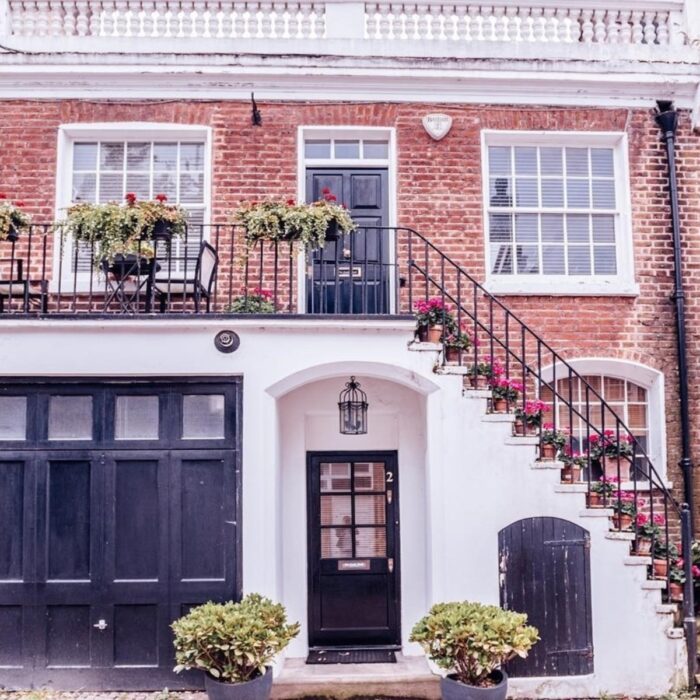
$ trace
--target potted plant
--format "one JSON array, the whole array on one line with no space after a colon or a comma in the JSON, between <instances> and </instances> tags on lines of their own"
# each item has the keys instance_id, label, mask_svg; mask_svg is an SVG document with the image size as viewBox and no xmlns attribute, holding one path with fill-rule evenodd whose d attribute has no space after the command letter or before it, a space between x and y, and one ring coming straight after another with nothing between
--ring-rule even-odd
<instances>
[{"instance_id":1,"label":"potted plant","mask_svg":"<svg viewBox=\"0 0 700 700\"><path fill-rule=\"evenodd\" d=\"M614 528L620 530L630 530L635 520L638 509L642 507L646 504L646 500L637 496L632 492L618 490L609 505L613 509L614 513L612 517Z\"/></svg>"},{"instance_id":2,"label":"potted plant","mask_svg":"<svg viewBox=\"0 0 700 700\"><path fill-rule=\"evenodd\" d=\"M564 448L568 437L566 432L562 430L555 430L553 424L549 423L545 423L542 427L542 432L540 446L540 460L545 461L553 461Z\"/></svg>"},{"instance_id":3,"label":"potted plant","mask_svg":"<svg viewBox=\"0 0 700 700\"><path fill-rule=\"evenodd\" d=\"M249 292L244 292L234 299L227 309L229 313L252 314L269 314L277 312L273 299L273 293L258 287Z\"/></svg>"},{"instance_id":4,"label":"potted plant","mask_svg":"<svg viewBox=\"0 0 700 700\"><path fill-rule=\"evenodd\" d=\"M679 558L678 549L673 543L659 539L654 542L653 550L652 569L653 576L657 578L667 578L669 570L669 562L673 562Z\"/></svg>"},{"instance_id":5,"label":"potted plant","mask_svg":"<svg viewBox=\"0 0 700 700\"><path fill-rule=\"evenodd\" d=\"M683 600L684 586L686 579L684 567L684 560L680 558L671 562L670 568L668 572L669 586L668 596L671 601L680 602ZM696 569L695 565L693 568Z\"/></svg>"},{"instance_id":6,"label":"potted plant","mask_svg":"<svg viewBox=\"0 0 700 700\"><path fill-rule=\"evenodd\" d=\"M603 507L609 503L609 501L617 487L618 481L616 477L609 478L602 476L600 480L591 484L587 498L587 506L592 508L599 507Z\"/></svg>"},{"instance_id":7,"label":"potted plant","mask_svg":"<svg viewBox=\"0 0 700 700\"><path fill-rule=\"evenodd\" d=\"M508 411L510 405L516 402L520 393L523 389L522 384L502 376L491 377L489 382L492 393L492 404L493 412L498 413L504 413Z\"/></svg>"},{"instance_id":8,"label":"potted plant","mask_svg":"<svg viewBox=\"0 0 700 700\"><path fill-rule=\"evenodd\" d=\"M469 369L467 373L472 388L481 390L485 390L489 388L489 383L492 378L502 376L505 372L505 370L499 361L494 358L486 357L485 360L474 363Z\"/></svg>"},{"instance_id":9,"label":"potted plant","mask_svg":"<svg viewBox=\"0 0 700 700\"><path fill-rule=\"evenodd\" d=\"M633 447L634 437L626 433L620 433L618 440L616 431L606 430L601 434L591 434L588 439L591 456L600 462L604 474L609 477L619 477L620 481L629 481L631 464L634 453Z\"/></svg>"},{"instance_id":10,"label":"potted plant","mask_svg":"<svg viewBox=\"0 0 700 700\"><path fill-rule=\"evenodd\" d=\"M21 201L14 202L8 199L5 194L0 193L0 241L6 240L13 243L16 242L21 232L30 226L31 222L31 217L21 209L26 205Z\"/></svg>"},{"instance_id":11,"label":"potted plant","mask_svg":"<svg viewBox=\"0 0 700 700\"><path fill-rule=\"evenodd\" d=\"M210 700L267 700L270 695L272 680L271 662L299 632L299 623L287 624L285 607L257 594L249 594L239 602L217 603L210 602L192 609L189 613L172 624L177 665L174 670L179 673L184 670L195 669L205 672L205 687Z\"/></svg>"},{"instance_id":12,"label":"potted plant","mask_svg":"<svg viewBox=\"0 0 700 700\"><path fill-rule=\"evenodd\" d=\"M157 240L169 240L173 237L182 237L186 233L187 219L187 213L181 206L167 204L168 198L165 194L157 194L152 201L143 201L137 202L134 195L132 204L140 208L143 218L141 236L146 239Z\"/></svg>"},{"instance_id":13,"label":"potted plant","mask_svg":"<svg viewBox=\"0 0 700 700\"><path fill-rule=\"evenodd\" d=\"M653 518L644 513L638 513L635 520L636 530L636 538L634 548L634 553L639 556L650 556L653 548L654 543L660 539L661 529L665 524L665 519L663 515L659 514L654 514Z\"/></svg>"},{"instance_id":14,"label":"potted plant","mask_svg":"<svg viewBox=\"0 0 700 700\"><path fill-rule=\"evenodd\" d=\"M536 435L541 424L543 412L547 409L547 404L540 400L529 400L525 402L524 406L516 408L515 415L514 430L514 434L519 436L532 435Z\"/></svg>"},{"instance_id":15,"label":"potted plant","mask_svg":"<svg viewBox=\"0 0 700 700\"><path fill-rule=\"evenodd\" d=\"M340 233L347 234L352 233L357 227L347 209L341 204L337 204L337 199L328 188L324 188L321 199L310 204L298 204L294 200L253 202L245 203L238 207L232 214L232 222L244 226L247 246L250 250L258 241L291 241L301 243L308 251L323 247L327 239L337 238Z\"/></svg>"},{"instance_id":16,"label":"potted plant","mask_svg":"<svg viewBox=\"0 0 700 700\"><path fill-rule=\"evenodd\" d=\"M438 297L434 297L416 302L415 306L416 332L418 337L421 342L442 343L443 334L453 332L455 328L455 321L447 305L445 305L442 299Z\"/></svg>"},{"instance_id":17,"label":"potted plant","mask_svg":"<svg viewBox=\"0 0 700 700\"><path fill-rule=\"evenodd\" d=\"M561 481L564 483L576 483L580 482L583 469L588 465L588 454L576 451L572 451L568 445L560 454L560 459L565 465L561 471Z\"/></svg>"},{"instance_id":18,"label":"potted plant","mask_svg":"<svg viewBox=\"0 0 700 700\"><path fill-rule=\"evenodd\" d=\"M462 356L472 347L472 340L470 335L463 331L455 328L451 330L444 338L445 348L445 359L447 363L459 363L461 354Z\"/></svg>"},{"instance_id":19,"label":"potted plant","mask_svg":"<svg viewBox=\"0 0 700 700\"><path fill-rule=\"evenodd\" d=\"M411 633L410 640L421 645L431 660L449 673L440 681L443 700L505 700L507 692L507 676L502 666L517 656L524 658L539 638L537 629L527 625L527 615L504 610L497 606L466 602L441 603L434 605L426 616L416 623Z\"/></svg>"}]
</instances>

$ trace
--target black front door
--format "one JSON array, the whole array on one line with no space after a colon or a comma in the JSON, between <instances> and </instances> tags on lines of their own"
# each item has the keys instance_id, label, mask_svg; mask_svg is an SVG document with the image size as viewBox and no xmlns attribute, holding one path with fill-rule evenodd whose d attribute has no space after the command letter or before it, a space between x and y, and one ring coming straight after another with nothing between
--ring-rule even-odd
<instances>
[{"instance_id":1,"label":"black front door","mask_svg":"<svg viewBox=\"0 0 700 700\"><path fill-rule=\"evenodd\" d=\"M312 453L308 454L309 544L309 638L311 647L348 646L395 646L400 643L398 466L396 452L373 453Z\"/></svg>"},{"instance_id":2,"label":"black front door","mask_svg":"<svg viewBox=\"0 0 700 700\"><path fill-rule=\"evenodd\" d=\"M223 601L238 597L240 591L239 484L239 383L101 382L54 383L37 380L27 384L12 382L0 386L0 566L0 688L41 687L99 690L156 689L202 685L198 674L175 675L170 623L194 605L211 600Z\"/></svg>"},{"instance_id":3,"label":"black front door","mask_svg":"<svg viewBox=\"0 0 700 700\"><path fill-rule=\"evenodd\" d=\"M390 313L390 268L392 243L388 227L388 171L384 168L317 168L306 170L306 189L308 202L322 199L325 187L347 207L358 227L354 233L339 237L337 241L327 241L323 249L313 252L310 256L307 281L307 304L309 313L376 314Z\"/></svg>"}]
</instances>

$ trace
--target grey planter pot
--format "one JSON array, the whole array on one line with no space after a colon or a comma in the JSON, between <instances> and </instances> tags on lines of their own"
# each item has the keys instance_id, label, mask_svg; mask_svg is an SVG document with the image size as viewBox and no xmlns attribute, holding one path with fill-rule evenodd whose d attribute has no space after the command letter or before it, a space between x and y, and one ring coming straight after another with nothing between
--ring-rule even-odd
<instances>
[{"instance_id":1,"label":"grey planter pot","mask_svg":"<svg viewBox=\"0 0 700 700\"><path fill-rule=\"evenodd\" d=\"M241 683L226 683L220 682L207 675L205 677L205 687L209 700L268 700L270 696L273 678L272 670L269 666L265 674L247 682Z\"/></svg>"},{"instance_id":2,"label":"grey planter pot","mask_svg":"<svg viewBox=\"0 0 700 700\"><path fill-rule=\"evenodd\" d=\"M441 690L442 700L506 700L508 678L506 672L497 669L492 675L492 679L497 683L494 686L486 688L471 686L460 682L452 675L446 677L441 679Z\"/></svg>"}]
</instances>

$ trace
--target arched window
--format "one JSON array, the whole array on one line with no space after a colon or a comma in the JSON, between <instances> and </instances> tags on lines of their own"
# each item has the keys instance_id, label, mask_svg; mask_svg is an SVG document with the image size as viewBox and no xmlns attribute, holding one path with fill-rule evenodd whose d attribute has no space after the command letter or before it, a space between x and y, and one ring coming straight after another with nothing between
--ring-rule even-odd
<instances>
[{"instance_id":1,"label":"arched window","mask_svg":"<svg viewBox=\"0 0 700 700\"><path fill-rule=\"evenodd\" d=\"M660 474L665 472L665 463L663 405L663 375L642 365L615 360L589 359L569 362L581 376L584 382L575 377L569 380L568 371L557 367L556 376L557 393L561 397L555 401L557 426L571 429L574 450L584 451L587 447L588 430L585 419L576 415L575 411L588 418L591 424L599 429L616 429L615 413L631 431ZM647 460L640 456L636 461L640 477L648 473ZM544 401L552 404L552 391L545 387L541 393ZM545 422L553 422L554 415L552 410L545 415ZM603 399L611 410L604 409L594 391ZM550 368L548 375L550 381L554 380L554 371ZM594 390L586 392L586 383ZM569 411L569 399L574 411Z\"/></svg>"}]
</instances>

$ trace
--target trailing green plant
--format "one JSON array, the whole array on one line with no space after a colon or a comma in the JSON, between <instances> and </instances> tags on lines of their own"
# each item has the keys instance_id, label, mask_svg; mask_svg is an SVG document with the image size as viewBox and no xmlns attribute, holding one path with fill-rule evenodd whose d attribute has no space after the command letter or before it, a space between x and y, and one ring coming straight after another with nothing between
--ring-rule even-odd
<instances>
[{"instance_id":1,"label":"trailing green plant","mask_svg":"<svg viewBox=\"0 0 700 700\"><path fill-rule=\"evenodd\" d=\"M539 640L538 629L527 625L527 615L502 609L497 606L466 602L437 603L414 627L409 640L419 643L428 655L439 667L455 673L459 681L468 685L485 687L490 684L489 676L497 669L516 656L525 658L530 649Z\"/></svg>"},{"instance_id":2,"label":"trailing green plant","mask_svg":"<svg viewBox=\"0 0 700 700\"><path fill-rule=\"evenodd\" d=\"M273 659L299 633L300 627L298 623L288 624L284 606L254 593L246 596L239 602L217 603L210 602L192 609L188 614L172 623L177 666L175 672L194 669L203 671L213 678L222 682L236 683L249 681L265 673L267 667Z\"/></svg>"},{"instance_id":3,"label":"trailing green plant","mask_svg":"<svg viewBox=\"0 0 700 700\"><path fill-rule=\"evenodd\" d=\"M276 309L271 292L260 288L256 288L247 294L245 291L239 296L234 299L226 310L231 313L254 314L262 314L275 313Z\"/></svg>"},{"instance_id":4,"label":"trailing green plant","mask_svg":"<svg viewBox=\"0 0 700 700\"><path fill-rule=\"evenodd\" d=\"M126 203L109 202L104 204L80 203L68 208L63 231L77 242L83 242L94 250L95 263L98 268L103 262L112 263L118 255L137 254L145 258L151 258L154 254L152 239L154 227L160 221L170 224L172 235L177 236L184 235L186 228L186 211L180 207L165 204L168 198L161 194L155 201L138 201L134 193L128 193L125 198Z\"/></svg>"},{"instance_id":5,"label":"trailing green plant","mask_svg":"<svg viewBox=\"0 0 700 700\"><path fill-rule=\"evenodd\" d=\"M566 431L558 429L555 429L553 423L545 423L542 427L541 443L551 445L555 447L557 453L561 452L564 448L568 439L568 435Z\"/></svg>"},{"instance_id":6,"label":"trailing green plant","mask_svg":"<svg viewBox=\"0 0 700 700\"><path fill-rule=\"evenodd\" d=\"M13 233L18 234L31 225L31 217L21 209L26 205L21 201L12 201L8 199L4 193L0 193L0 241L5 240Z\"/></svg>"},{"instance_id":7,"label":"trailing green plant","mask_svg":"<svg viewBox=\"0 0 700 700\"><path fill-rule=\"evenodd\" d=\"M357 227L345 206L337 203L337 199L328 188L323 188L321 199L310 204L296 203L292 198L285 201L268 201L244 203L232 213L232 221L243 226L245 230L246 243L250 249L259 241L273 241L284 240L297 241L310 250L323 247L329 227L336 226L339 233L346 234L353 232Z\"/></svg>"}]
</instances>

